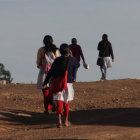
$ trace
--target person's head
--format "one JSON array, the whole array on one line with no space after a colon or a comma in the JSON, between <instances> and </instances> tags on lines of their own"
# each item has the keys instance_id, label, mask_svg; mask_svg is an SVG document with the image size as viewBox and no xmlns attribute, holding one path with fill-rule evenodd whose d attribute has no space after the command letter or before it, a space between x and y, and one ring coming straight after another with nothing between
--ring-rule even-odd
<instances>
[{"instance_id":1,"label":"person's head","mask_svg":"<svg viewBox=\"0 0 140 140\"><path fill-rule=\"evenodd\" d=\"M102 36L102 40L108 40L108 35L107 34L103 34Z\"/></svg>"},{"instance_id":2,"label":"person's head","mask_svg":"<svg viewBox=\"0 0 140 140\"><path fill-rule=\"evenodd\" d=\"M70 49L69 48L68 44L64 43L60 45L60 51L61 55L65 56L69 56Z\"/></svg>"},{"instance_id":3,"label":"person's head","mask_svg":"<svg viewBox=\"0 0 140 140\"><path fill-rule=\"evenodd\" d=\"M71 43L74 45L78 44L77 43L77 39L76 38L72 38Z\"/></svg>"},{"instance_id":4,"label":"person's head","mask_svg":"<svg viewBox=\"0 0 140 140\"><path fill-rule=\"evenodd\" d=\"M43 40L43 42L46 46L48 43L51 44L53 43L53 39L52 36L48 35L46 35Z\"/></svg>"}]
</instances>

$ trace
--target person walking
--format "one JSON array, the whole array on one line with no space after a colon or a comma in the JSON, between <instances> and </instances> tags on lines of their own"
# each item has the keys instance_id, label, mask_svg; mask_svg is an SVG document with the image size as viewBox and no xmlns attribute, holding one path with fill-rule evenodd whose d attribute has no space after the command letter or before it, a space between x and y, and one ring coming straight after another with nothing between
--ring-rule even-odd
<instances>
[{"instance_id":1,"label":"person walking","mask_svg":"<svg viewBox=\"0 0 140 140\"><path fill-rule=\"evenodd\" d=\"M83 53L83 52L80 45L77 44L77 39L76 38L72 38L71 43L73 43L69 45L70 50L70 54L74 57L75 57L80 63L81 57L83 61L83 65L87 70L89 66L85 63L85 59ZM78 68L77 67L74 71L74 82L76 82L77 72L78 72Z\"/></svg>"},{"instance_id":2,"label":"person walking","mask_svg":"<svg viewBox=\"0 0 140 140\"><path fill-rule=\"evenodd\" d=\"M112 62L115 62L114 61L114 56L112 46L110 42L108 40L108 36L107 34L103 34L102 37L102 39L99 43L97 49L99 51L98 60L101 58L102 61L103 59L103 63L98 64L96 64L100 66L101 74L102 74L101 79L102 80L106 80L107 74L107 68L111 68L112 66ZM112 61L110 60L112 59Z\"/></svg>"},{"instance_id":3,"label":"person walking","mask_svg":"<svg viewBox=\"0 0 140 140\"><path fill-rule=\"evenodd\" d=\"M39 72L37 82L37 87L38 89L42 89L42 90L44 97L44 109L45 109L44 113L47 114L49 109L50 111L52 108L51 98L49 93L49 89L48 88L44 89L43 86L43 85L45 78L51 67L51 66L55 59L58 55L57 47L53 44L53 39L50 35L46 35L43 40L44 46L40 48L39 49L37 55L37 61L36 59L37 68L39 68Z\"/></svg>"},{"instance_id":4,"label":"person walking","mask_svg":"<svg viewBox=\"0 0 140 140\"><path fill-rule=\"evenodd\" d=\"M70 101L72 101L74 97L73 80L73 71L74 69L79 67L80 65L79 61L75 58L70 56L69 53L70 52L68 44L63 44L60 46L60 50L61 56L55 59L54 63L53 63L51 68L46 77L45 82L44 80L44 85L47 85L52 77L52 79L54 79L65 75L66 71L67 70L68 70L67 81L67 85L66 89L63 90L57 93L53 93L53 100L56 101L57 105L56 110L57 110L58 120L58 127L61 128L62 126L63 106L64 108L64 112L65 120L64 124L65 126L69 126L70 125L69 120L69 107ZM58 85L60 84L59 82ZM53 87L52 88L53 90Z\"/></svg>"}]
</instances>

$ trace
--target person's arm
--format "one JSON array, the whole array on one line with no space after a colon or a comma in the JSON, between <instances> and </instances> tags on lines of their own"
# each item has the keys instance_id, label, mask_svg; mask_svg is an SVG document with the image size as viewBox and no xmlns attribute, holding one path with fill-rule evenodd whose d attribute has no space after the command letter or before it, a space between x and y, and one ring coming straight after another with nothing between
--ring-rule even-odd
<instances>
[{"instance_id":1,"label":"person's arm","mask_svg":"<svg viewBox=\"0 0 140 140\"><path fill-rule=\"evenodd\" d=\"M71 49L69 54L72 58L73 56Z\"/></svg>"},{"instance_id":2,"label":"person's arm","mask_svg":"<svg viewBox=\"0 0 140 140\"><path fill-rule=\"evenodd\" d=\"M101 49L101 43L99 41L97 49L99 52Z\"/></svg>"},{"instance_id":3,"label":"person's arm","mask_svg":"<svg viewBox=\"0 0 140 140\"><path fill-rule=\"evenodd\" d=\"M37 58L36 63L38 68L41 68L42 66L42 59L44 54L44 50L43 47L39 49L37 53Z\"/></svg>"},{"instance_id":4,"label":"person's arm","mask_svg":"<svg viewBox=\"0 0 140 140\"><path fill-rule=\"evenodd\" d=\"M110 52L113 63L114 61L114 55L111 43L110 44Z\"/></svg>"},{"instance_id":5,"label":"person's arm","mask_svg":"<svg viewBox=\"0 0 140 140\"><path fill-rule=\"evenodd\" d=\"M85 59L81 48L79 45L80 55L83 61L83 63L85 63Z\"/></svg>"},{"instance_id":6,"label":"person's arm","mask_svg":"<svg viewBox=\"0 0 140 140\"><path fill-rule=\"evenodd\" d=\"M58 49L57 49L55 53L55 56L58 57L60 56Z\"/></svg>"}]
</instances>

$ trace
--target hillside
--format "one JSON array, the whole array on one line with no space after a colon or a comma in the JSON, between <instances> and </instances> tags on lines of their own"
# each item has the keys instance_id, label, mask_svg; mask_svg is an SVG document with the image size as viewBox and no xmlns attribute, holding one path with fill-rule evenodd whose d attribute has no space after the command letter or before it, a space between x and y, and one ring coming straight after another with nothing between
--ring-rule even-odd
<instances>
[{"instance_id":1,"label":"hillside","mask_svg":"<svg viewBox=\"0 0 140 140\"><path fill-rule=\"evenodd\" d=\"M70 120L72 124L70 127L64 127L59 130L56 126L57 122L57 118L54 112L47 115L43 115L43 97L40 90L36 89L36 85L32 84L24 84L0 86L0 140L35 140L58 139L81 139L104 140L140 140L140 80L134 79L121 79L119 80L114 80L102 82L79 82L74 84L75 94L75 99L71 102L70 107Z\"/></svg>"}]
</instances>

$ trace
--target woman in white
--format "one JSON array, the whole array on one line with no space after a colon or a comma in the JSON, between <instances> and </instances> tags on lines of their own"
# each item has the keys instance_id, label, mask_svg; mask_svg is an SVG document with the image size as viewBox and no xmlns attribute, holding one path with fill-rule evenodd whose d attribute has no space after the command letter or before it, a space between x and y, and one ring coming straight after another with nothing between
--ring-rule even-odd
<instances>
[{"instance_id":1,"label":"woman in white","mask_svg":"<svg viewBox=\"0 0 140 140\"><path fill-rule=\"evenodd\" d=\"M49 107L49 103L48 94L50 93L47 93L47 95L45 95L45 92L48 92L47 90L45 91L43 88L43 84L49 70L50 70L51 66L55 59L58 55L58 51L57 47L53 44L53 39L50 35L46 35L43 40L44 46L40 48L39 49L37 54L37 58L36 65L37 63L37 68L39 68L39 72L37 82L37 87L38 89L42 89L44 97L44 106L45 110L44 113L48 113L48 108L50 111L52 107L50 105Z\"/></svg>"},{"instance_id":2,"label":"woman in white","mask_svg":"<svg viewBox=\"0 0 140 140\"><path fill-rule=\"evenodd\" d=\"M103 59L104 64L101 66L100 65L100 69L102 74L101 80L106 80L107 72L107 68L111 68L112 66L112 62L115 62L114 61L114 56L112 46L110 42L109 43L107 34L103 34L102 39L102 41L100 41L97 48L99 52L99 56L97 57L102 57ZM110 60L112 59L112 61Z\"/></svg>"}]
</instances>

